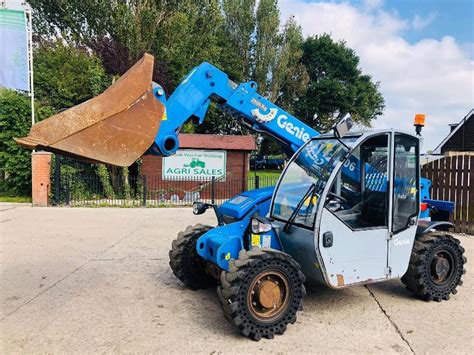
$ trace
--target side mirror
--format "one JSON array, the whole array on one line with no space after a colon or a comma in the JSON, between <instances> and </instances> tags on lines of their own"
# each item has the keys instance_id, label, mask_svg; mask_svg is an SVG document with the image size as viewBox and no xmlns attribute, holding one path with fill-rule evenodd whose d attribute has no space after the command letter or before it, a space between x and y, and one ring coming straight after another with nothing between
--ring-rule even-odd
<instances>
[{"instance_id":1,"label":"side mirror","mask_svg":"<svg viewBox=\"0 0 474 355\"><path fill-rule=\"evenodd\" d=\"M202 202L194 202L193 205L193 213L194 215L198 215L202 214L207 210L208 206L208 205Z\"/></svg>"},{"instance_id":2,"label":"side mirror","mask_svg":"<svg viewBox=\"0 0 474 355\"><path fill-rule=\"evenodd\" d=\"M340 138L346 135L349 131L352 128L353 124L351 117L349 117L342 119L334 128L334 132L336 136L336 137Z\"/></svg>"}]
</instances>

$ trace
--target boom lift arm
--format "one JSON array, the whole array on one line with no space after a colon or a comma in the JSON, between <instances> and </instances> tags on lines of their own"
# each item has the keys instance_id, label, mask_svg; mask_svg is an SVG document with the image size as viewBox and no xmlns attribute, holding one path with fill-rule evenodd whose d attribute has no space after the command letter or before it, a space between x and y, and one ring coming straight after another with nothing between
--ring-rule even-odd
<instances>
[{"instance_id":1,"label":"boom lift arm","mask_svg":"<svg viewBox=\"0 0 474 355\"><path fill-rule=\"evenodd\" d=\"M181 126L193 116L199 118L199 123L203 122L209 107L211 100L216 102L224 112L231 115L253 130L269 134L285 145L287 155L291 156L307 141L312 137L321 134L257 93L257 84L253 81L237 84L230 80L224 72L209 63L204 62L192 70L183 80L167 101L162 87L154 83L153 91L157 99L165 106L166 110L152 148L151 153L167 156L172 155L179 147L178 134Z\"/></svg>"},{"instance_id":2,"label":"boom lift arm","mask_svg":"<svg viewBox=\"0 0 474 355\"><path fill-rule=\"evenodd\" d=\"M257 91L257 84L252 81L239 84L234 83L223 71L208 63L204 62L192 70L183 80L167 100L162 87L154 82L153 90L155 97L165 106L165 112L158 133L152 146L148 152L155 155L168 156L174 154L179 147L178 133L183 124L193 117L198 118L201 124L205 118L211 101L215 101L224 112L231 115L242 124L255 131L269 134L282 144L288 159L305 143L312 137L318 136L321 134L292 115L260 95ZM352 170L346 168L346 172L355 181L359 181L359 169Z\"/></svg>"}]
</instances>

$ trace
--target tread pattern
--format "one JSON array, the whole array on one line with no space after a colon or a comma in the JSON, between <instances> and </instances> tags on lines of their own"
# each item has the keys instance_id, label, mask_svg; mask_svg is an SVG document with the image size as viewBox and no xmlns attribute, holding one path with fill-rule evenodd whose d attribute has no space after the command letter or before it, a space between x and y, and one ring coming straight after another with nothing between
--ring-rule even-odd
<instances>
[{"instance_id":1,"label":"tread pattern","mask_svg":"<svg viewBox=\"0 0 474 355\"><path fill-rule=\"evenodd\" d=\"M216 280L206 273L205 268L205 261L201 259L197 253L196 248L196 242L198 238L213 227L206 225L198 224L193 226L189 226L183 231L179 233L177 237L172 243L172 247L169 253L170 266L175 276L186 286L194 290L208 288L216 285ZM200 258L203 262L199 262Z\"/></svg>"},{"instance_id":2,"label":"tread pattern","mask_svg":"<svg viewBox=\"0 0 474 355\"><path fill-rule=\"evenodd\" d=\"M229 265L229 272L221 271L220 284L217 289L217 294L227 320L236 327L244 335L258 341L263 337L270 339L274 338L274 334L282 334L286 331L288 323L295 324L297 311L302 309L302 300L306 293L304 285L305 277L301 270L300 266L292 257L285 253L269 249L254 249L250 251L242 250L239 254L239 259L231 261ZM289 277L290 287L292 290L292 297L286 313L279 319L272 323L263 323L259 322L252 317L247 309L246 300L249 285L254 277L263 270L269 267L277 267L284 270Z\"/></svg>"},{"instance_id":3,"label":"tread pattern","mask_svg":"<svg viewBox=\"0 0 474 355\"><path fill-rule=\"evenodd\" d=\"M409 290L419 297L426 300L434 300L439 302L443 300L448 300L451 294L456 294L458 285L462 285L462 277L466 272L463 265L468 261L464 255L464 249L460 244L459 240L448 234L437 232L431 232L420 236L416 237L412 252L408 269L406 273L401 280ZM433 254L438 248L447 248L452 252L454 259L454 274L450 282L442 286L434 284L431 280L430 273L430 261Z\"/></svg>"}]
</instances>

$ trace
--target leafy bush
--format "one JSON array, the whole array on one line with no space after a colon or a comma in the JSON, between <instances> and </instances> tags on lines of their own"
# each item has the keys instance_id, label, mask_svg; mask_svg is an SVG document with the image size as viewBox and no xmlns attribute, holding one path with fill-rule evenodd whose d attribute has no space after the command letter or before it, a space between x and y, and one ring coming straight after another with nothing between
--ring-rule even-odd
<instances>
[{"instance_id":1,"label":"leafy bush","mask_svg":"<svg viewBox=\"0 0 474 355\"><path fill-rule=\"evenodd\" d=\"M21 147L14 142L13 137L21 137L27 135L31 126L31 115L30 98L26 96L10 90L0 90L0 192L14 195L27 196L31 195L31 160L30 151ZM50 116L53 112L52 108L36 103L36 109L35 109L37 120L40 120Z\"/></svg>"},{"instance_id":2,"label":"leafy bush","mask_svg":"<svg viewBox=\"0 0 474 355\"><path fill-rule=\"evenodd\" d=\"M93 55L89 54L86 50L61 44L61 42L41 46L35 51L34 62L34 78L36 98L42 102L58 110L71 107L87 100L99 94L110 84L111 80L106 74L99 59Z\"/></svg>"}]
</instances>

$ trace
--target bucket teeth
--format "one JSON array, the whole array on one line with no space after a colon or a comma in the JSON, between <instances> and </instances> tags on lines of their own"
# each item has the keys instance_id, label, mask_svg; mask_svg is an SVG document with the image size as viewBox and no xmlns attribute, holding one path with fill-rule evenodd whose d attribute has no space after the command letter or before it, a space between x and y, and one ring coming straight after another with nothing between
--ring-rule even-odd
<instances>
[{"instance_id":1,"label":"bucket teeth","mask_svg":"<svg viewBox=\"0 0 474 355\"><path fill-rule=\"evenodd\" d=\"M100 95L33 125L27 137L14 139L18 144L29 149L42 149L82 158L88 161L93 161L122 166L129 166L135 161L151 146L158 131L165 107L154 97L152 88L153 56L145 54L135 65Z\"/></svg>"}]
</instances>

